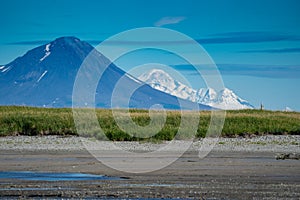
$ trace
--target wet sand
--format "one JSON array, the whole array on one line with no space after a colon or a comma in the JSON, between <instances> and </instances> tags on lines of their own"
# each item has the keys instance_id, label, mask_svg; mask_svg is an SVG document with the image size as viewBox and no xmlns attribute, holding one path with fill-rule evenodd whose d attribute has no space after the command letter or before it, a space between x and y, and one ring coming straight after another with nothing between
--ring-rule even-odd
<instances>
[{"instance_id":1,"label":"wet sand","mask_svg":"<svg viewBox=\"0 0 300 200\"><path fill-rule=\"evenodd\" d=\"M171 198L194 199L300 199L300 160L275 160L275 152L217 151L212 151L205 159L199 159L196 151L188 151L184 155L171 165L163 169L150 173L136 174L132 174L116 171L105 166L98 161L85 150L70 150L66 151L44 150L37 151L25 150L1 150L0 157L0 171L33 171L56 172L76 172L98 174L116 177L123 177L122 180L65 181L34 181L10 179L0 179L0 197L5 198L9 198L13 197L26 199L31 198L117 198ZM121 158L115 157L116 161L121 160Z\"/></svg>"}]
</instances>

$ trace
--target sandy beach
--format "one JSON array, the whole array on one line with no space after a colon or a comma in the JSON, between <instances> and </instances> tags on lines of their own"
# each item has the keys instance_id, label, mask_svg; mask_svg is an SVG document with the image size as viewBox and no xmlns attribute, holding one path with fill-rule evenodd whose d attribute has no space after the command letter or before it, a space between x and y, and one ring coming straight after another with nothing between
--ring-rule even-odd
<instances>
[{"instance_id":1,"label":"sandy beach","mask_svg":"<svg viewBox=\"0 0 300 200\"><path fill-rule=\"evenodd\" d=\"M287 154L292 153L296 154L300 153L299 142L300 136L264 136L252 138L221 138L211 152L203 159L199 159L196 143L181 157L172 164L160 170L149 173L127 173L109 168L93 157L84 147L79 137L64 137L50 136L46 137L0 137L0 172L14 171L49 172L67 172L86 173L98 175L103 175L116 178L105 180L50 181L25 180L13 178L0 178L0 197L4 199L9 198L61 198L136 199L256 199L300 199L300 161L295 159L275 159L282 153ZM118 142L122 148L133 149L141 148L151 150L165 144ZM122 164L122 158L113 155L113 159Z\"/></svg>"}]
</instances>

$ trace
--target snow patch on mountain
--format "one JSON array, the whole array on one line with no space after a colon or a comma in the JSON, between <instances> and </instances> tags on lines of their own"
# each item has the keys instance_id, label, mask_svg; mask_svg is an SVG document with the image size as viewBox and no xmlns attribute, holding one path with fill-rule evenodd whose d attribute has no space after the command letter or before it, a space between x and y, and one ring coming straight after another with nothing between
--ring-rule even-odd
<instances>
[{"instance_id":1,"label":"snow patch on mountain","mask_svg":"<svg viewBox=\"0 0 300 200\"><path fill-rule=\"evenodd\" d=\"M190 87L172 78L169 74L164 71L160 69L154 69L145 73L138 77L142 81L148 84L153 88L172 95L177 97L210 106L221 109L229 110L242 109L250 109L254 108L250 103L242 99L235 94L231 89L225 88L219 91L216 91L212 88L201 88L197 90Z\"/></svg>"},{"instance_id":2,"label":"snow patch on mountain","mask_svg":"<svg viewBox=\"0 0 300 200\"><path fill-rule=\"evenodd\" d=\"M45 46L45 51L48 52L50 51L50 48L51 44L50 43Z\"/></svg>"},{"instance_id":3,"label":"snow patch on mountain","mask_svg":"<svg viewBox=\"0 0 300 200\"><path fill-rule=\"evenodd\" d=\"M11 66L10 66L6 68L3 68L1 72L3 73L9 71L11 68Z\"/></svg>"},{"instance_id":4,"label":"snow patch on mountain","mask_svg":"<svg viewBox=\"0 0 300 200\"><path fill-rule=\"evenodd\" d=\"M40 77L38 78L37 83L45 76L48 71L46 71L48 70L44 71Z\"/></svg>"},{"instance_id":5,"label":"snow patch on mountain","mask_svg":"<svg viewBox=\"0 0 300 200\"><path fill-rule=\"evenodd\" d=\"M50 49L51 44L50 43L46 45L45 48L45 55L40 59L40 63L41 62L51 54Z\"/></svg>"}]
</instances>

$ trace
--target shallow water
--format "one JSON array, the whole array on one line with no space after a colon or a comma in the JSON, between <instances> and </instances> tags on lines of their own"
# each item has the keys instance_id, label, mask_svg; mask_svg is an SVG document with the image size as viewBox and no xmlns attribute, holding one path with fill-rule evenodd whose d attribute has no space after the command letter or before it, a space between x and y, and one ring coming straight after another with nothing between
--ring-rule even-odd
<instances>
[{"instance_id":1,"label":"shallow water","mask_svg":"<svg viewBox=\"0 0 300 200\"><path fill-rule=\"evenodd\" d=\"M25 171L4 171L0 172L0 179L16 179L21 180L42 181L74 181L95 180L119 180L122 178L115 177L111 177L102 175L98 175L81 173L65 173L45 172Z\"/></svg>"}]
</instances>

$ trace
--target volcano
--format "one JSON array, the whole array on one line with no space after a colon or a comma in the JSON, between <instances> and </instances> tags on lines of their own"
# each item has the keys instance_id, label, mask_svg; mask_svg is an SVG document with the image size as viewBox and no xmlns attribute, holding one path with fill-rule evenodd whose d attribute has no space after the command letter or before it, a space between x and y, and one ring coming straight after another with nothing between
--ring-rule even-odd
<instances>
[{"instance_id":1,"label":"volcano","mask_svg":"<svg viewBox=\"0 0 300 200\"><path fill-rule=\"evenodd\" d=\"M122 78L123 80L122 89L124 96L122 94L117 97L121 99L126 96L126 92L129 91L129 87L137 88L130 98L129 105L123 104L121 100L117 108L139 108L148 109L155 104L159 104L167 109L194 109L196 104L190 101L181 99L153 88L122 70L104 56L88 43L81 40L75 37L61 37L47 44L35 48L29 51L24 55L5 65L0 66L0 84L1 88L0 93L0 105L19 105L41 107L72 107L72 97L73 87L77 73L84 60L88 55L92 54L93 62L96 68L103 68L110 63L99 80L95 95L95 105L89 105L101 108L111 108L112 93L117 82ZM209 110L213 107L201 104L197 104L201 110ZM184 107L180 106L179 101L184 103Z\"/></svg>"}]
</instances>

